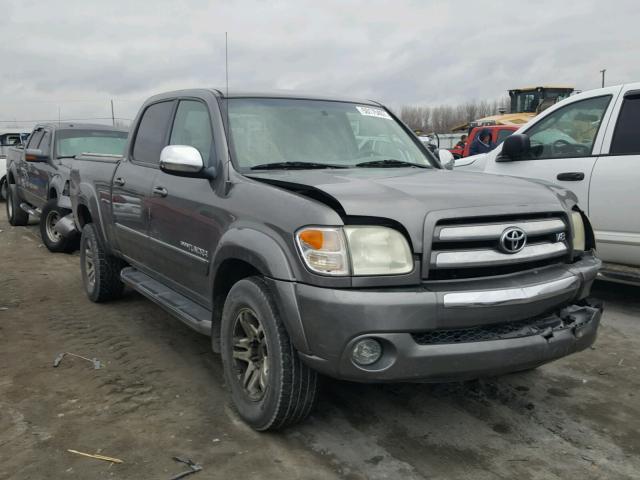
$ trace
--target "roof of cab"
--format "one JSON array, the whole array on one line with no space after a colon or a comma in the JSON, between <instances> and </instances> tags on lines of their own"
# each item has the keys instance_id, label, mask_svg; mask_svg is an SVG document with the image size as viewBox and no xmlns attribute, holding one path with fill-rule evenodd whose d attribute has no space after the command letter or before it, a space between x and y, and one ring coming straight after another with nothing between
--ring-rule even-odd
<instances>
[{"instance_id":1,"label":"roof of cab","mask_svg":"<svg viewBox=\"0 0 640 480\"><path fill-rule=\"evenodd\" d=\"M372 100L349 97L344 97L333 95L326 95L290 90L253 91L231 90L227 94L224 88L204 88L202 89L189 89L164 92L153 96L146 101L145 104L162 99L178 97L200 96L204 93L208 93L220 98L272 98L293 99L316 100L354 103L378 106L382 104Z\"/></svg>"}]
</instances>

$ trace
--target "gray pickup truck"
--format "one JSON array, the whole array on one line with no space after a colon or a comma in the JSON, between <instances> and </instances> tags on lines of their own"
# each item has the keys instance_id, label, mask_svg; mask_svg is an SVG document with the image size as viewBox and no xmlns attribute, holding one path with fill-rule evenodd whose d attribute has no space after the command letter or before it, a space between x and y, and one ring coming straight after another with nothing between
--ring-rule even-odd
<instances>
[{"instance_id":1,"label":"gray pickup truck","mask_svg":"<svg viewBox=\"0 0 640 480\"><path fill-rule=\"evenodd\" d=\"M318 394L318 374L361 382L414 381L454 381L530 369L588 347L595 341L601 314L600 304L587 298L601 262L594 255L594 235L573 194L553 185L507 177L448 171L388 109L372 101L247 93L225 95L216 90L183 90L155 96L146 101L136 119L123 157L116 165L96 157L74 162L71 174L71 199L77 228L81 229L81 272L88 298L98 303L119 297L127 284L193 328L211 337L213 351L221 353L226 380L239 415L256 430L278 429L306 418Z\"/></svg>"},{"instance_id":2,"label":"gray pickup truck","mask_svg":"<svg viewBox=\"0 0 640 480\"><path fill-rule=\"evenodd\" d=\"M59 123L36 125L26 145L10 148L8 151L6 180L7 184L7 197L6 206L8 219L11 225L22 226L28 223L30 215L40 219L40 230L44 245L52 252L69 252L77 247L77 231L74 232L69 194L69 181L70 165L75 156L88 152L101 154L121 156L126 143L127 131L102 125Z\"/></svg>"}]
</instances>

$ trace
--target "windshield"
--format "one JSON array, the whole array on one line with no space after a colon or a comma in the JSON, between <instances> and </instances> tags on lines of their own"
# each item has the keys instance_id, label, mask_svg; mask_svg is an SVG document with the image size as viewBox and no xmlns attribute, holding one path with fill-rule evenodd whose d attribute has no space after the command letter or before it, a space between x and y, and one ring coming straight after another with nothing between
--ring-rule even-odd
<instances>
[{"instance_id":1,"label":"windshield","mask_svg":"<svg viewBox=\"0 0 640 480\"><path fill-rule=\"evenodd\" d=\"M127 132L104 130L73 130L62 130L57 132L56 137L56 155L58 158L63 157L70 157L86 153L123 155L127 138Z\"/></svg>"},{"instance_id":2,"label":"windshield","mask_svg":"<svg viewBox=\"0 0 640 480\"><path fill-rule=\"evenodd\" d=\"M394 161L393 165L416 164L427 168L432 166L428 157L398 123L382 108L343 102L288 99L243 98L229 100L229 120L234 157L240 169L259 168L273 164L278 164L286 168L287 164L304 168L303 163L312 164L316 167L354 167L362 163Z\"/></svg>"}]
</instances>

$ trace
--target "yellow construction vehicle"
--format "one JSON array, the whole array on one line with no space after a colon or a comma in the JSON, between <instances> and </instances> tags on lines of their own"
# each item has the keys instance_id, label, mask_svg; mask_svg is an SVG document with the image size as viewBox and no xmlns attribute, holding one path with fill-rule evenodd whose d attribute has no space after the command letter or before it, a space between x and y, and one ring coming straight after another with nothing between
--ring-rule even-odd
<instances>
[{"instance_id":1,"label":"yellow construction vehicle","mask_svg":"<svg viewBox=\"0 0 640 480\"><path fill-rule=\"evenodd\" d=\"M509 90L510 102L510 113L502 112L496 115L485 117L457 126L452 130L455 132L464 131L468 131L477 126L506 125L521 125L528 122L532 118L554 104L570 96L574 91L574 87L562 86L539 86L537 87L529 87Z\"/></svg>"}]
</instances>

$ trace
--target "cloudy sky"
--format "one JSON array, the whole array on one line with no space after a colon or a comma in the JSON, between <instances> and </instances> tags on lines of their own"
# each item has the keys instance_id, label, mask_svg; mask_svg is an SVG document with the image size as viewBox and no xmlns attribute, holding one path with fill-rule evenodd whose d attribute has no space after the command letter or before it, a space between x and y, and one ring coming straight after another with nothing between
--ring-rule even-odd
<instances>
[{"instance_id":1,"label":"cloudy sky","mask_svg":"<svg viewBox=\"0 0 640 480\"><path fill-rule=\"evenodd\" d=\"M404 104L436 105L461 103L467 100L498 98L514 87L546 83L569 84L583 90L599 87L601 68L607 68L607 84L640 81L640 27L640 3L636 0L515 0L505 1L357 0L273 1L153 0L58 0L54 1L0 0L0 55L3 60L0 70L0 121L62 119L111 117L109 101L113 98L117 117L132 118L143 100L151 94L171 89L224 85L224 31L229 33L229 74L231 89L293 89L378 99L396 108Z\"/></svg>"}]
</instances>

